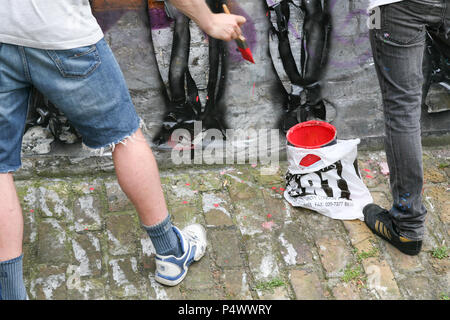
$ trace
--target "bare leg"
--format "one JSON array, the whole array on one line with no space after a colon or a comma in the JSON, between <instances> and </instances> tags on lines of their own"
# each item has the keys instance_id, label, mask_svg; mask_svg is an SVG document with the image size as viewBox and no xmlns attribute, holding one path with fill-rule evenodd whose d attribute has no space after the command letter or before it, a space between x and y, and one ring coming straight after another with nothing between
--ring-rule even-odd
<instances>
[{"instance_id":1,"label":"bare leg","mask_svg":"<svg viewBox=\"0 0 450 320\"><path fill-rule=\"evenodd\" d=\"M167 216L168 212L161 185L156 161L150 148L141 130L140 129L127 141L126 145L120 144L116 145L113 154L113 158L115 169L119 184L124 192L128 197L135 207L143 224L149 226L157 224L164 220Z\"/></svg>"},{"instance_id":2,"label":"bare leg","mask_svg":"<svg viewBox=\"0 0 450 320\"><path fill-rule=\"evenodd\" d=\"M177 285L184 279L188 266L193 262L200 260L204 255L206 248L206 232L202 226L197 224L190 225L181 231L173 227L170 221L161 185L156 161L148 144L140 128L125 145L118 144L113 153L113 158L118 179L120 186L134 205L145 228L155 248L158 258L156 262L155 280L163 284L171 286ZM177 257L176 262L173 256Z\"/></svg>"},{"instance_id":3,"label":"bare leg","mask_svg":"<svg viewBox=\"0 0 450 320\"><path fill-rule=\"evenodd\" d=\"M0 262L10 260L19 256L22 254L23 226L23 220L22 211L15 187L12 173L0 174L0 205L1 203L0 212Z\"/></svg>"}]
</instances>

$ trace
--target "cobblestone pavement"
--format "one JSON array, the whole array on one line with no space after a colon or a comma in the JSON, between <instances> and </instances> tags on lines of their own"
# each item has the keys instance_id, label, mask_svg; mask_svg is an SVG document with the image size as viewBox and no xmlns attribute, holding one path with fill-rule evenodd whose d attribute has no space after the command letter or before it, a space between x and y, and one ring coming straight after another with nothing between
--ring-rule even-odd
<instances>
[{"instance_id":1,"label":"cobblestone pavement","mask_svg":"<svg viewBox=\"0 0 450 320\"><path fill-rule=\"evenodd\" d=\"M163 186L175 224L180 227L196 222L206 226L208 234L208 249L204 258L192 266L186 279L177 287L164 287L154 281L154 248L145 232L140 226L136 212L120 189L113 172L94 175L72 175L58 178L31 176L26 178L18 176L16 181L25 219L24 250L26 285L30 299L298 299L447 299L450 294L450 262L448 254L450 215L450 152L447 147L424 150L425 177L424 200L428 210L426 235L422 252L414 257L404 255L390 245L375 237L361 221L346 221L334 220L308 210L293 208L283 199L280 189L284 187L284 175L287 164L283 162L275 175L261 175L259 166L243 165L166 170L161 171ZM359 152L358 156L361 173L376 202L387 207L391 204L384 152Z\"/></svg>"}]
</instances>

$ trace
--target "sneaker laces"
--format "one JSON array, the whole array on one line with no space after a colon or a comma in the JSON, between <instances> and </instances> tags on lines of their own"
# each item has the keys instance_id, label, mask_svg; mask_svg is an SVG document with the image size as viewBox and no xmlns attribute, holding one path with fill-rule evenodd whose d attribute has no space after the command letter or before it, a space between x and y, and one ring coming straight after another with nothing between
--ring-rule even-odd
<instances>
[{"instance_id":1,"label":"sneaker laces","mask_svg":"<svg viewBox=\"0 0 450 320\"><path fill-rule=\"evenodd\" d=\"M200 240L196 233L192 230L183 230L183 234L186 239L190 241L197 242L201 241Z\"/></svg>"}]
</instances>

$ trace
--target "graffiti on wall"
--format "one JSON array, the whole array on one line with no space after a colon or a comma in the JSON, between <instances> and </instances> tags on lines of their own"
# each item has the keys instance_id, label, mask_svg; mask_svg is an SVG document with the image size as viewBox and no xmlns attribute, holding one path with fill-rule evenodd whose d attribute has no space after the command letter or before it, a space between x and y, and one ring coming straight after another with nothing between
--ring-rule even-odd
<instances>
[{"instance_id":1,"label":"graffiti on wall","mask_svg":"<svg viewBox=\"0 0 450 320\"><path fill-rule=\"evenodd\" d=\"M151 36L159 73L164 84L163 94L166 98L166 108L163 118L161 128L153 141L160 147L170 140L173 132L178 129L187 129L194 136L194 125L195 121L201 121L203 130L216 129L221 132L223 139L226 139L226 131L229 127L226 121L226 104L224 100L228 67L228 62L242 58L236 56L237 49L228 43L210 37L206 34L192 21L180 12L168 2L163 0L148 0L148 9L151 32ZM229 5L233 13L245 16L248 21L243 28L246 35L250 35L249 45L252 49L256 43L254 36L255 32L251 17L234 1L218 0L205 0L213 13L223 13L223 4Z\"/></svg>"},{"instance_id":2,"label":"graffiti on wall","mask_svg":"<svg viewBox=\"0 0 450 320\"><path fill-rule=\"evenodd\" d=\"M225 132L228 127L225 118L226 111L223 99L225 87L228 59L236 59L235 54L227 43L207 36L198 26L169 3L162 0L135 0L131 1L117 0L92 0L91 4L94 15L105 33L127 12L134 10L147 10L154 52L148 54L154 54L157 62L158 71L163 82L163 95L166 99L166 106L159 133L154 137L154 141L159 147L169 141L174 130L181 128L194 132L194 121L202 121L203 130L214 129L219 129L225 139ZM28 121L28 127L35 125L47 126L52 123L51 130L57 140L68 143L63 137L68 130L77 135L76 131L58 110L58 109L36 91L33 92L37 96L31 106ZM226 0L206 0L211 10L216 13L222 12L222 4L226 4ZM235 2L228 3L233 12L246 16L250 22L246 26L252 28L251 19ZM250 48L254 46L256 41L249 41Z\"/></svg>"},{"instance_id":3,"label":"graffiti on wall","mask_svg":"<svg viewBox=\"0 0 450 320\"><path fill-rule=\"evenodd\" d=\"M209 37L200 30L194 22L180 12L168 2L157 1L149 1L149 14L154 51L159 72L164 84L164 94L167 98L167 106L163 117L161 129L154 139L157 144L161 145L169 140L174 130L181 128L194 132L194 121L201 121L205 130L214 128L220 130L225 138L225 132L228 127L225 120L225 105L222 100L225 87L227 65L226 60L226 43ZM206 0L212 11L218 13L225 0ZM162 3L164 7L164 14L160 13Z\"/></svg>"},{"instance_id":4,"label":"graffiti on wall","mask_svg":"<svg viewBox=\"0 0 450 320\"><path fill-rule=\"evenodd\" d=\"M227 108L224 98L229 62L243 61L234 42L227 43L210 38L191 21L167 2L160 0L91 0L93 13L105 34L129 11L144 11L148 18L149 32L154 51L147 54L154 55L162 85L162 93L166 101L160 128L154 139L155 144L161 146L168 142L173 131L180 128L192 131L194 122L202 121L203 130L218 129L225 137ZM283 110L278 127L285 132L295 124L312 119L318 119L332 122L336 115L336 108L322 96L321 80L326 67L351 68L352 64L368 61L371 57L367 38L352 40L358 45L364 45L368 49L347 66L329 56L331 45L347 40L338 33L356 15L365 16L365 11L350 12L341 22L345 25L333 26L332 14L338 0L265 0L265 14L269 28L268 36L256 40L257 31L251 15L241 8L237 1L215 0L205 0L213 12L222 12L222 4L226 2L233 13L247 17L243 30L252 51L263 41L268 41L269 54L279 85L280 105L275 107ZM48 127L56 140L68 144L80 141L80 136L55 106L33 88L26 129L36 126ZM424 86L424 102L431 106L443 106L445 101L435 101L436 93L445 90L448 101L449 75L449 57L440 52L438 41L429 38L423 72L428 76ZM436 108L429 107L428 112L436 112Z\"/></svg>"},{"instance_id":5,"label":"graffiti on wall","mask_svg":"<svg viewBox=\"0 0 450 320\"><path fill-rule=\"evenodd\" d=\"M31 93L25 130L25 136L34 128L48 128L53 137L50 141L56 140L65 144L73 144L81 141L81 136L64 115L56 106L39 92L36 88L32 88ZM145 8L146 4L146 0L90 0L93 13L102 29L106 33L126 12L134 10L141 10ZM36 150L36 145L40 142L32 141L31 145ZM43 148L43 151L49 151L47 147ZM35 135L34 132L29 135Z\"/></svg>"},{"instance_id":6,"label":"graffiti on wall","mask_svg":"<svg viewBox=\"0 0 450 320\"><path fill-rule=\"evenodd\" d=\"M321 93L320 81L323 69L327 61L331 27L331 18L328 1L284 0L266 0L268 11L267 15L272 27L269 32L269 43L270 53L275 70L285 89L286 102L283 108L283 114L280 123L280 128L285 132L297 123L314 119L331 121L329 113L327 118L327 108Z\"/></svg>"}]
</instances>

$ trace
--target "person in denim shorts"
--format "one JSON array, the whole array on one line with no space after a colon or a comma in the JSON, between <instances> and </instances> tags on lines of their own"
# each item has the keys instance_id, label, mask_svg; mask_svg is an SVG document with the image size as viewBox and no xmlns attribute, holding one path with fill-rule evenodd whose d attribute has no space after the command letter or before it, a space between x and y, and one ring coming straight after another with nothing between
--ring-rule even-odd
<instances>
[{"instance_id":1,"label":"person in denim shorts","mask_svg":"<svg viewBox=\"0 0 450 320\"><path fill-rule=\"evenodd\" d=\"M202 226L195 224L180 230L172 225L161 186L157 165L151 150L140 128L142 123L134 108L124 77L90 9L88 0L20 0L0 0L0 235L0 299L26 299L27 295L23 281L22 268L22 257L23 217L12 174L21 167L21 148L31 87L35 87L65 114L73 126L79 131L86 146L96 149L111 147L116 174L121 187L135 207L157 253L155 279L163 284L171 286L176 285L183 280L191 263L200 259L206 251L206 233ZM213 14L203 0L170 0L173 4L193 20L211 37L227 41L237 38L241 33L240 26L245 22L245 18L233 15Z\"/></svg>"},{"instance_id":2,"label":"person in denim shorts","mask_svg":"<svg viewBox=\"0 0 450 320\"><path fill-rule=\"evenodd\" d=\"M448 61L450 61L450 0L371 0L371 8L379 8L379 27L369 30L375 65L381 89L384 111L386 136L385 141L385 148L390 174L390 183L393 199L393 207L387 210L375 204L369 204L363 210L366 225L376 234L393 245L405 254L416 255L421 251L427 211L422 202L423 177L421 133L420 122L421 115L423 76L422 67L426 42L426 33L428 33Z\"/></svg>"}]
</instances>

